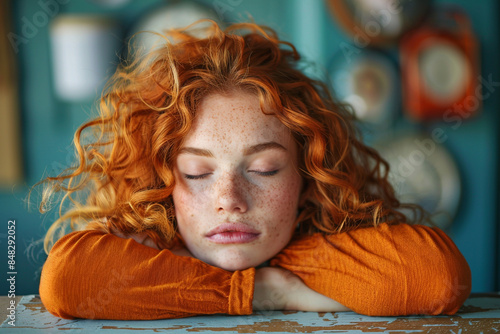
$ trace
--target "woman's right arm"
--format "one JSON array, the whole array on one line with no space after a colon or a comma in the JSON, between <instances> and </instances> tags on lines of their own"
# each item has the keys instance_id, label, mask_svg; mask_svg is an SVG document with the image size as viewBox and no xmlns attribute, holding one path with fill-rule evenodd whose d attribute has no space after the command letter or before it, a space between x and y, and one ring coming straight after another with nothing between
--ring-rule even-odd
<instances>
[{"instance_id":1,"label":"woman's right arm","mask_svg":"<svg viewBox=\"0 0 500 334\"><path fill-rule=\"evenodd\" d=\"M134 241L98 231L89 230L70 233L56 242L51 250L42 270L40 285L40 297L47 310L56 316L67 319L78 318L96 319L137 320L187 317L195 315L220 313L244 315L252 313L252 304L255 274L254 268L241 271L229 272L207 264L195 258L175 255L169 250L157 250Z\"/></svg>"}]
</instances>

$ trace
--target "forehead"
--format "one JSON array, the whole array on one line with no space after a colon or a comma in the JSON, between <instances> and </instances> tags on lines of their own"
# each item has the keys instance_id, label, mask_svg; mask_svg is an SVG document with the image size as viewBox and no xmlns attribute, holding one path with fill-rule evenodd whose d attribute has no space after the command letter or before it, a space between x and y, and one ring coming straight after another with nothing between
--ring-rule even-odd
<instances>
[{"instance_id":1,"label":"forehead","mask_svg":"<svg viewBox=\"0 0 500 334\"><path fill-rule=\"evenodd\" d=\"M266 141L276 141L282 144L288 144L291 138L290 132L274 115L266 115L262 112L259 100L257 96L251 93L242 91L235 91L225 94L216 93L206 96L200 103L193 125L185 141L185 144L194 143L200 144L210 141L210 142L219 141L224 143L229 142L237 142L249 144Z\"/></svg>"}]
</instances>

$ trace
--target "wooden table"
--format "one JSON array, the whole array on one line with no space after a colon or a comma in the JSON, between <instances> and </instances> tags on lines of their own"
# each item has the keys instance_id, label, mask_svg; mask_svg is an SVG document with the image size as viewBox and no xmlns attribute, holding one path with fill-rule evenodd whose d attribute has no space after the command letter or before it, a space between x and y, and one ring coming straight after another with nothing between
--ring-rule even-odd
<instances>
[{"instance_id":1,"label":"wooden table","mask_svg":"<svg viewBox=\"0 0 500 334\"><path fill-rule=\"evenodd\" d=\"M66 320L52 316L44 307L37 295L22 296L17 305L15 327L8 324L7 318L0 327L0 333L86 333L101 332L134 334L136 330L142 330L141 333L156 333L160 332L179 333L319 333L376 333L380 332L399 333L485 333L500 333L500 294L472 294L457 314L450 316L371 317L357 314L353 312L326 313L308 312L283 312L279 311L259 313L248 316L237 316L217 315L193 317L189 318L146 321L79 320ZM5 312L10 300L4 295L0 300L1 310Z\"/></svg>"}]
</instances>

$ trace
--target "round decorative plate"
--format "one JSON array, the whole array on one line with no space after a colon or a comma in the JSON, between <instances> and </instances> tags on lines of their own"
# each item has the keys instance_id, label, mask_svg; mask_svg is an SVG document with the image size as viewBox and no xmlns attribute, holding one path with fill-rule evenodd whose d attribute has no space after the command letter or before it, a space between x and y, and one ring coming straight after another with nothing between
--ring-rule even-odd
<instances>
[{"instance_id":1,"label":"round decorative plate","mask_svg":"<svg viewBox=\"0 0 500 334\"><path fill-rule=\"evenodd\" d=\"M415 203L420 205L431 214L431 219L440 229L445 229L451 225L458 209L461 190L461 183L459 169L454 159L445 147L429 136L422 134L406 134L379 141L374 146L383 158L387 160L390 166L389 179L394 188L399 200L404 203Z\"/></svg>"},{"instance_id":2,"label":"round decorative plate","mask_svg":"<svg viewBox=\"0 0 500 334\"><path fill-rule=\"evenodd\" d=\"M356 43L365 45L356 45L359 47L363 47L369 44L378 45L383 45L393 43L407 31L421 22L429 11L431 0L400 0L396 1L392 0L327 0L331 13L334 18L353 38Z\"/></svg>"},{"instance_id":3,"label":"round decorative plate","mask_svg":"<svg viewBox=\"0 0 500 334\"><path fill-rule=\"evenodd\" d=\"M341 51L334 56L329 72L334 94L339 101L351 105L358 119L362 121L384 127L388 127L392 122L400 107L400 93L399 74L395 63L387 56L381 52L373 50L364 49L355 54L346 54Z\"/></svg>"}]
</instances>

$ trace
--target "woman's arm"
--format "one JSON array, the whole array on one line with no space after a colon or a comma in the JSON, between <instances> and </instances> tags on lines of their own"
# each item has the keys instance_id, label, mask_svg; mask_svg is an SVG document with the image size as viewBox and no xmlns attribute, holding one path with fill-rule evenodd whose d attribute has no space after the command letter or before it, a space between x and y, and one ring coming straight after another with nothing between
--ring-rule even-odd
<instances>
[{"instance_id":1,"label":"woman's arm","mask_svg":"<svg viewBox=\"0 0 500 334\"><path fill-rule=\"evenodd\" d=\"M202 314L224 313L231 314L251 314L255 269L251 268L243 271L230 272L214 267L194 258L176 255L168 250L161 251L142 245L131 239L124 239L112 234L104 234L98 231L80 231L68 234L55 243L43 267L40 284L40 296L47 310L58 317L67 318L115 319L120 320L134 319L139 320L148 319L176 318Z\"/></svg>"},{"instance_id":2,"label":"woman's arm","mask_svg":"<svg viewBox=\"0 0 500 334\"><path fill-rule=\"evenodd\" d=\"M293 242L271 261L271 265L288 269L301 278L308 287L361 314L387 316L418 314L454 314L468 297L471 287L471 274L467 263L450 238L441 230L420 225L401 224L397 225L382 224L375 228L365 228L339 234L326 236L316 234Z\"/></svg>"},{"instance_id":3,"label":"woman's arm","mask_svg":"<svg viewBox=\"0 0 500 334\"><path fill-rule=\"evenodd\" d=\"M265 267L256 270L253 300L253 310L263 311L280 310L295 310L306 311L327 312L350 311L346 307L306 286L299 277L287 270L277 267ZM133 234L128 236L114 229L112 233L123 238L131 238L141 244L157 249L159 247L144 233ZM194 257L186 248L178 248L171 251L177 255Z\"/></svg>"},{"instance_id":4,"label":"woman's arm","mask_svg":"<svg viewBox=\"0 0 500 334\"><path fill-rule=\"evenodd\" d=\"M148 236L146 232L141 233L137 233L129 235L126 235L119 231L111 227L111 233L122 238L126 239L130 238L134 240L138 243L152 248L158 250L161 248ZM175 249L169 249L172 253L179 256L183 256L194 257L188 250L179 244Z\"/></svg>"}]
</instances>

